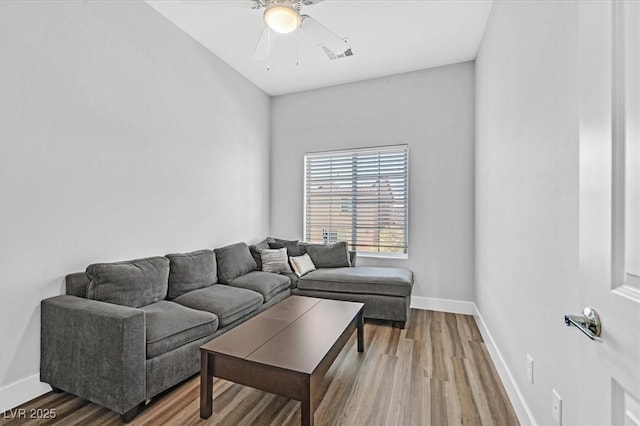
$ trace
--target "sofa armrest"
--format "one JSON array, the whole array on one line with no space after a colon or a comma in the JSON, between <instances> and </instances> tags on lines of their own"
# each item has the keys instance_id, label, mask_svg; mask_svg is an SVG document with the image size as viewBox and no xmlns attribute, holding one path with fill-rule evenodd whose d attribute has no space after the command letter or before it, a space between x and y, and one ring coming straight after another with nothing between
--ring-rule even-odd
<instances>
[{"instance_id":1,"label":"sofa armrest","mask_svg":"<svg viewBox=\"0 0 640 426\"><path fill-rule=\"evenodd\" d=\"M41 381L123 414L145 400L145 321L144 312L139 309L101 302L67 295L44 299L41 303L41 350L40 373Z\"/></svg>"}]
</instances>

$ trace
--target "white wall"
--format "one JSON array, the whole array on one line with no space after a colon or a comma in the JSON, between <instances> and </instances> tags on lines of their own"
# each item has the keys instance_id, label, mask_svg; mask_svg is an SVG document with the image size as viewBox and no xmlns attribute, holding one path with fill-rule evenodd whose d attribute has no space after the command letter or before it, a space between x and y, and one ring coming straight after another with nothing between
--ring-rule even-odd
<instances>
[{"instance_id":1,"label":"white wall","mask_svg":"<svg viewBox=\"0 0 640 426\"><path fill-rule=\"evenodd\" d=\"M475 154L476 228L476 304L532 414L532 421L541 424L554 424L551 415L551 389L555 388L563 398L563 425L578 424L576 404L579 385L576 358L577 339L585 338L563 326L564 313L579 313L578 262L578 107L577 99L578 2L494 1L491 15L476 62L476 149ZM526 372L526 353L534 358L534 385L528 384Z\"/></svg>"},{"instance_id":2,"label":"white wall","mask_svg":"<svg viewBox=\"0 0 640 426\"><path fill-rule=\"evenodd\" d=\"M63 275L84 269L91 262L121 260L217 246L242 240L255 241L268 233L269 197L269 97L143 2L49 1L1 1L0 73L1 81L1 238L0 365L1 411L35 396L38 391L39 351L39 303L44 298L63 293Z\"/></svg>"},{"instance_id":3,"label":"white wall","mask_svg":"<svg viewBox=\"0 0 640 426\"><path fill-rule=\"evenodd\" d=\"M272 99L271 224L272 235L284 238L303 239L303 156L307 152L408 143L410 162L409 259L405 260L358 258L358 265L393 265L409 267L415 274L414 296L472 301L473 295L473 149L474 127L474 66L472 62L459 64L277 97Z\"/></svg>"}]
</instances>

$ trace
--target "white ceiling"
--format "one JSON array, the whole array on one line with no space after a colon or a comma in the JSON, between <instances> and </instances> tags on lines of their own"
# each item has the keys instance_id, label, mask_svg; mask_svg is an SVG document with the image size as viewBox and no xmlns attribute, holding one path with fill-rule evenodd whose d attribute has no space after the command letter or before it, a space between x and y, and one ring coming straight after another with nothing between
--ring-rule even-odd
<instances>
[{"instance_id":1,"label":"white ceiling","mask_svg":"<svg viewBox=\"0 0 640 426\"><path fill-rule=\"evenodd\" d=\"M253 51L264 29L262 17L263 11L250 9L252 2L245 0L146 0L147 3L267 93L271 95L279 95L461 62L475 59L491 8L492 0L328 0L309 6L303 6L302 13L309 15L340 36L350 41L355 56L329 61L316 43L303 33L281 36L272 51L269 71L266 62L252 59ZM298 65L296 65L296 43L298 54Z\"/></svg>"}]
</instances>

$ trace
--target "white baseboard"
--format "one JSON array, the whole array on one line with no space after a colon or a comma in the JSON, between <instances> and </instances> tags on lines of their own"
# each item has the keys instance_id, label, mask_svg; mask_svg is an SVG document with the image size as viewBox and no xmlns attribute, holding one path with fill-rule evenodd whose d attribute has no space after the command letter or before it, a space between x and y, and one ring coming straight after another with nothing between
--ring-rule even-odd
<instances>
[{"instance_id":1,"label":"white baseboard","mask_svg":"<svg viewBox=\"0 0 640 426\"><path fill-rule=\"evenodd\" d=\"M425 310L429 310L446 312L470 315L474 315L476 311L474 303L472 302L444 299L415 296L411 296L411 308Z\"/></svg>"},{"instance_id":2,"label":"white baseboard","mask_svg":"<svg viewBox=\"0 0 640 426\"><path fill-rule=\"evenodd\" d=\"M51 391L51 387L47 384L40 382L39 374L35 374L26 378L13 383L4 387L0 388L0 413L3 413L37 397L50 391Z\"/></svg>"},{"instance_id":3,"label":"white baseboard","mask_svg":"<svg viewBox=\"0 0 640 426\"><path fill-rule=\"evenodd\" d=\"M505 362L505 361L476 305L473 303L474 311L474 316L480 332L484 340L485 344L498 373L513 406L515 412L521 425L537 425L533 414L526 403L522 394Z\"/></svg>"}]
</instances>

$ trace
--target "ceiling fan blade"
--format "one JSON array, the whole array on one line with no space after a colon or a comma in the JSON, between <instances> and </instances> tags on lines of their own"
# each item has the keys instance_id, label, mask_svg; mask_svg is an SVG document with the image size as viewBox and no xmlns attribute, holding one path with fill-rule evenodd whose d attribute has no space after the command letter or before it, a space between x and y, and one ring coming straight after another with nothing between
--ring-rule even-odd
<instances>
[{"instance_id":1,"label":"ceiling fan blade","mask_svg":"<svg viewBox=\"0 0 640 426\"><path fill-rule=\"evenodd\" d=\"M322 2L326 0L302 0L301 3L302 6L309 6L314 5Z\"/></svg>"},{"instance_id":2,"label":"ceiling fan blade","mask_svg":"<svg viewBox=\"0 0 640 426\"><path fill-rule=\"evenodd\" d=\"M269 36L269 29L265 26L261 35L257 42L252 55L252 59L255 60L265 61L269 59L269 54L272 43Z\"/></svg>"},{"instance_id":3,"label":"ceiling fan blade","mask_svg":"<svg viewBox=\"0 0 640 426\"><path fill-rule=\"evenodd\" d=\"M351 47L349 43L308 15L301 15L302 21L300 28L303 32L313 38L320 46L323 50L327 49L336 56L351 56Z\"/></svg>"},{"instance_id":4,"label":"ceiling fan blade","mask_svg":"<svg viewBox=\"0 0 640 426\"><path fill-rule=\"evenodd\" d=\"M252 56L253 60L266 62L267 70L271 69L271 64L282 64L297 63L297 41L293 38L287 35L281 35L271 30L265 26L259 39L254 49Z\"/></svg>"}]
</instances>

